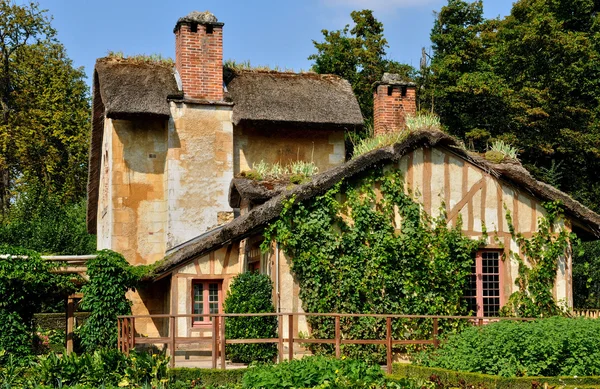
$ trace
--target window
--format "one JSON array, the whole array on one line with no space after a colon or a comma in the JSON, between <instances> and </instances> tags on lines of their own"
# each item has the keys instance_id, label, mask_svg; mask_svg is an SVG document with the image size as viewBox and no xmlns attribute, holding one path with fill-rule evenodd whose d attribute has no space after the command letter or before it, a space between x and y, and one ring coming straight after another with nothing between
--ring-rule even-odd
<instances>
[{"instance_id":1,"label":"window","mask_svg":"<svg viewBox=\"0 0 600 389\"><path fill-rule=\"evenodd\" d=\"M250 244L248 254L247 256L248 260L248 271L255 272L260 272L262 253L260 246L263 240L262 238L259 239L249 240Z\"/></svg>"},{"instance_id":2,"label":"window","mask_svg":"<svg viewBox=\"0 0 600 389\"><path fill-rule=\"evenodd\" d=\"M467 303L468 309L478 316L491 317L498 316L501 305L501 284L500 255L500 251L479 251L472 266L472 274L470 275L465 296Z\"/></svg>"},{"instance_id":3,"label":"window","mask_svg":"<svg viewBox=\"0 0 600 389\"><path fill-rule=\"evenodd\" d=\"M222 312L221 303L222 305L222 293L221 291L222 281L193 281L192 296L193 300L193 314L217 314ZM208 317L193 317L193 326L205 325L209 325L212 320Z\"/></svg>"}]
</instances>

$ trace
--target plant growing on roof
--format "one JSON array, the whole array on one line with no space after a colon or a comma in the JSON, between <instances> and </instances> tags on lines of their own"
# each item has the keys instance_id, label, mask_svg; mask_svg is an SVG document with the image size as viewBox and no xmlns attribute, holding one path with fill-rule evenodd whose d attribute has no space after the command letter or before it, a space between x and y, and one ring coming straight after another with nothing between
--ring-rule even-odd
<instances>
[{"instance_id":1,"label":"plant growing on roof","mask_svg":"<svg viewBox=\"0 0 600 389\"><path fill-rule=\"evenodd\" d=\"M518 160L518 149L515 147L507 143L502 140L495 140L490 147L490 151L499 152L507 158L514 160Z\"/></svg>"}]
</instances>

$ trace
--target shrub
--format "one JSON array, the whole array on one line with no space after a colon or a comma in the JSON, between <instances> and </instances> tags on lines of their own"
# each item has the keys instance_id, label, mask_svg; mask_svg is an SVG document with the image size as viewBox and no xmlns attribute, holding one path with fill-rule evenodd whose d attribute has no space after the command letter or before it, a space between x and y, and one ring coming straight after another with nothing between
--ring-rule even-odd
<instances>
[{"instance_id":1,"label":"shrub","mask_svg":"<svg viewBox=\"0 0 600 389\"><path fill-rule=\"evenodd\" d=\"M265 365L249 368L243 379L243 388L268 388L272 389L287 388L328 388L332 389L353 388L418 388L415 382L406 379L393 382L385 378L380 365L370 365L363 361L347 359L336 359L316 356L285 362L275 365Z\"/></svg>"},{"instance_id":2,"label":"shrub","mask_svg":"<svg viewBox=\"0 0 600 389\"><path fill-rule=\"evenodd\" d=\"M272 282L268 276L252 272L238 274L233 280L224 303L224 313L271 313L275 311L272 301ZM253 338L277 338L277 316L264 316L262 317L232 317L226 319L226 338L232 339ZM226 355L234 362L272 361L278 352L275 344L231 344L226 346Z\"/></svg>"},{"instance_id":3,"label":"shrub","mask_svg":"<svg viewBox=\"0 0 600 389\"><path fill-rule=\"evenodd\" d=\"M81 329L81 338L82 344L88 352L104 347L113 348L117 347L117 316L131 314L131 303L126 297L126 292L134 287L139 277L129 265L122 255L108 250L98 252L97 257L87 262L87 273L90 281L84 285L82 289L84 296L81 303L81 308L92 312Z\"/></svg>"},{"instance_id":4,"label":"shrub","mask_svg":"<svg viewBox=\"0 0 600 389\"><path fill-rule=\"evenodd\" d=\"M32 354L33 342L33 330L32 325L34 313L38 311L44 302L58 295L64 297L75 290L69 276L51 273L52 268L57 266L41 259L40 255L33 251L13 248L0 245L0 270L0 349L19 358Z\"/></svg>"},{"instance_id":5,"label":"shrub","mask_svg":"<svg viewBox=\"0 0 600 389\"><path fill-rule=\"evenodd\" d=\"M410 115L406 117L406 126L409 131L428 130L439 130L441 127L440 119L437 115L429 113L422 113L417 115Z\"/></svg>"},{"instance_id":6,"label":"shrub","mask_svg":"<svg viewBox=\"0 0 600 389\"><path fill-rule=\"evenodd\" d=\"M474 372L510 377L519 376L571 376L600 375L600 339L597 335L600 331L600 321L582 318L554 317L527 322L505 321L489 324L480 328L473 327L455 335L451 335L445 344L438 350L432 350L418 357L416 362L424 366L437 367L459 371Z\"/></svg>"},{"instance_id":7,"label":"shrub","mask_svg":"<svg viewBox=\"0 0 600 389\"><path fill-rule=\"evenodd\" d=\"M354 146L354 157L356 157L371 151L377 149L397 143L404 141L410 133L409 131L402 131L400 132L396 132L383 134L379 135L369 138L364 139Z\"/></svg>"}]
</instances>

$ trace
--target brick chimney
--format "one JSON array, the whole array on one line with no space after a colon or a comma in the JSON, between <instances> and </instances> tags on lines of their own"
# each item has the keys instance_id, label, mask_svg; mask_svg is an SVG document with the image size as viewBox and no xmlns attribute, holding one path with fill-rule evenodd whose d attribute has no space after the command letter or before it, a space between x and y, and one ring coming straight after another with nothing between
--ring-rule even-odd
<instances>
[{"instance_id":1,"label":"brick chimney","mask_svg":"<svg viewBox=\"0 0 600 389\"><path fill-rule=\"evenodd\" d=\"M176 68L181 80L184 96L187 98L219 101L223 100L223 65L222 42L222 29L224 24L219 22L215 16L209 12L201 12L193 11L188 15L179 19L174 29L176 40Z\"/></svg>"},{"instance_id":2,"label":"brick chimney","mask_svg":"<svg viewBox=\"0 0 600 389\"><path fill-rule=\"evenodd\" d=\"M416 115L416 85L411 82L403 81L398 74L384 73L381 82L376 83L374 94L374 134L378 135L386 133L402 131L405 127L405 119L407 115Z\"/></svg>"}]
</instances>

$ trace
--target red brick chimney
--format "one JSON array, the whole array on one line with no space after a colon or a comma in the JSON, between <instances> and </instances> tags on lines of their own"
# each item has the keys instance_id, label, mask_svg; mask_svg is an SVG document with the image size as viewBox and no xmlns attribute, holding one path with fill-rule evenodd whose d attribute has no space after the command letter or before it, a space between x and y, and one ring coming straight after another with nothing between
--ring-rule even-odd
<instances>
[{"instance_id":1,"label":"red brick chimney","mask_svg":"<svg viewBox=\"0 0 600 389\"><path fill-rule=\"evenodd\" d=\"M219 22L215 16L209 12L201 12L193 11L188 15L179 19L174 29L176 40L176 68L181 80L183 91L186 98L211 100L218 101L223 100L223 65L222 42L222 28L224 24Z\"/></svg>"},{"instance_id":2,"label":"red brick chimney","mask_svg":"<svg viewBox=\"0 0 600 389\"><path fill-rule=\"evenodd\" d=\"M403 81L400 76L396 74L384 73L381 82L376 83L374 94L374 134L378 135L386 133L402 131L405 127L405 119L407 115L416 115L416 85L411 82Z\"/></svg>"}]
</instances>

